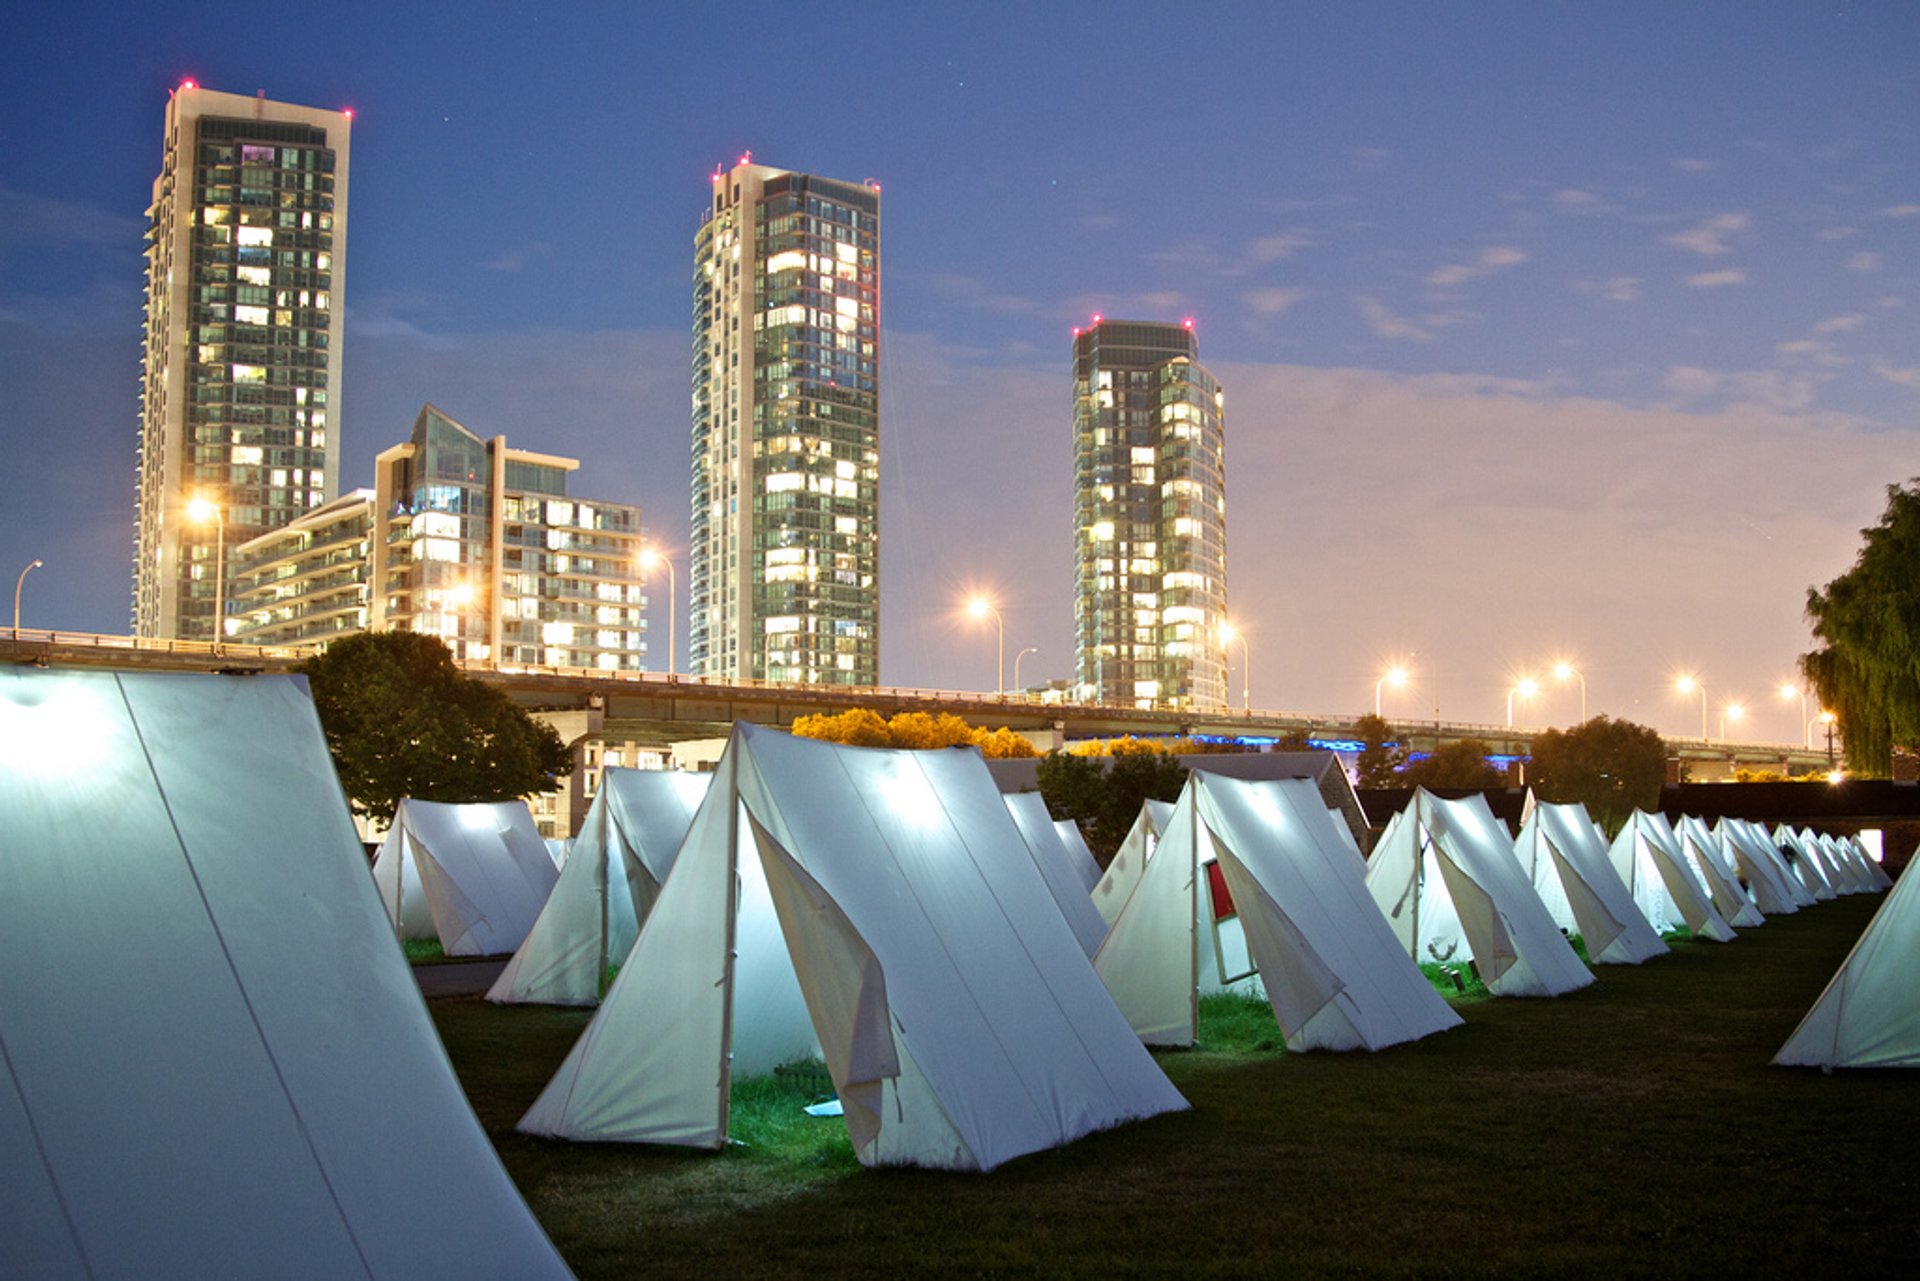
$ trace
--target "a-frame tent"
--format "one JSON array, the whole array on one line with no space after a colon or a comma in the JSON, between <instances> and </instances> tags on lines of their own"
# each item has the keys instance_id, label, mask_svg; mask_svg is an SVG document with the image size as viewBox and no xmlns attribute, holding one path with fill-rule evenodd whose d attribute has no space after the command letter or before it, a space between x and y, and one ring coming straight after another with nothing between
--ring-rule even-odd
<instances>
[{"instance_id":1,"label":"a-frame tent","mask_svg":"<svg viewBox=\"0 0 1920 1281\"><path fill-rule=\"evenodd\" d=\"M1053 823L1043 798L1036 792L1003 794L1003 799L1025 841L1051 897L1084 952L1090 959L1105 935L1106 925L1083 884L1079 871Z\"/></svg>"},{"instance_id":2,"label":"a-frame tent","mask_svg":"<svg viewBox=\"0 0 1920 1281\"><path fill-rule=\"evenodd\" d=\"M1877 887L1858 856L1857 848L1850 843L1830 834L1822 833L1817 836L1830 861L1840 868L1858 893L1873 892Z\"/></svg>"},{"instance_id":3,"label":"a-frame tent","mask_svg":"<svg viewBox=\"0 0 1920 1281\"><path fill-rule=\"evenodd\" d=\"M1662 932L1686 928L1696 938L1728 943L1738 936L1718 913L1706 891L1686 864L1674 833L1662 815L1637 809L1622 827L1610 847L1609 856L1613 866L1654 928Z\"/></svg>"},{"instance_id":4,"label":"a-frame tent","mask_svg":"<svg viewBox=\"0 0 1920 1281\"><path fill-rule=\"evenodd\" d=\"M1109 927L1117 917L1142 876L1173 813L1174 803L1149 799L1143 802L1141 811L1090 895L1096 909Z\"/></svg>"},{"instance_id":5,"label":"a-frame tent","mask_svg":"<svg viewBox=\"0 0 1920 1281\"><path fill-rule=\"evenodd\" d=\"M1095 967L1142 1040L1155 1045L1191 1045L1197 1033L1197 995L1221 986L1221 955L1213 933L1222 885L1289 1050L1375 1050L1451 1028L1461 1021L1399 947L1366 893L1362 869L1313 783L1303 779L1252 781L1191 772L1143 877L1138 880L1095 959Z\"/></svg>"},{"instance_id":6,"label":"a-frame tent","mask_svg":"<svg viewBox=\"0 0 1920 1281\"><path fill-rule=\"evenodd\" d=\"M1844 847L1849 850L1866 875L1868 883L1872 890L1879 891L1891 888L1893 883L1877 860L1871 857L1856 836L1849 836L1841 839Z\"/></svg>"},{"instance_id":7,"label":"a-frame tent","mask_svg":"<svg viewBox=\"0 0 1920 1281\"><path fill-rule=\"evenodd\" d=\"M1809 893L1818 901L1830 901L1838 895L1826 869L1802 846L1797 833L1785 824L1779 824L1771 835L1773 841Z\"/></svg>"},{"instance_id":8,"label":"a-frame tent","mask_svg":"<svg viewBox=\"0 0 1920 1281\"><path fill-rule=\"evenodd\" d=\"M0 1273L10 1277L561 1278L570 1275L508 1178L459 1087L377 898L303 678L47 670L0 668L0 968Z\"/></svg>"},{"instance_id":9,"label":"a-frame tent","mask_svg":"<svg viewBox=\"0 0 1920 1281\"><path fill-rule=\"evenodd\" d=\"M1834 1067L1920 1067L1920 985L1914 982L1914 957L1920 953L1920 878L1903 873L1818 999L1773 1060L1779 1065Z\"/></svg>"},{"instance_id":10,"label":"a-frame tent","mask_svg":"<svg viewBox=\"0 0 1920 1281\"><path fill-rule=\"evenodd\" d=\"M1836 863L1828 846L1809 828L1804 827L1791 834L1798 847L1818 868L1837 897L1858 893L1860 888L1841 866Z\"/></svg>"},{"instance_id":11,"label":"a-frame tent","mask_svg":"<svg viewBox=\"0 0 1920 1281\"><path fill-rule=\"evenodd\" d=\"M707 787L707 774L611 767L603 771L599 787L554 888L529 933L488 992L487 999L499 1003L533 1003L583 1006L598 1004L608 966L622 963L656 898Z\"/></svg>"},{"instance_id":12,"label":"a-frame tent","mask_svg":"<svg viewBox=\"0 0 1920 1281\"><path fill-rule=\"evenodd\" d=\"M1784 886L1797 908L1810 907L1818 901L1806 882L1796 871L1793 865L1762 823L1738 818L1722 819L1722 825L1727 833L1744 838L1744 846L1758 858L1769 862L1776 872L1779 883Z\"/></svg>"},{"instance_id":13,"label":"a-frame tent","mask_svg":"<svg viewBox=\"0 0 1920 1281\"><path fill-rule=\"evenodd\" d=\"M1684 814L1674 834L1684 859L1707 891L1716 911L1735 929L1764 925L1765 918L1739 879L1735 864L1725 847L1700 818Z\"/></svg>"},{"instance_id":14,"label":"a-frame tent","mask_svg":"<svg viewBox=\"0 0 1920 1281\"><path fill-rule=\"evenodd\" d=\"M1556 996L1591 984L1593 976L1560 933L1515 856L1513 838L1479 795L1447 801L1417 787L1412 799L1376 845L1366 875L1367 888L1392 927L1401 949L1418 962L1473 961L1490 993L1509 996Z\"/></svg>"},{"instance_id":15,"label":"a-frame tent","mask_svg":"<svg viewBox=\"0 0 1920 1281\"><path fill-rule=\"evenodd\" d=\"M1071 818L1055 820L1053 824L1060 839L1067 852L1076 877L1089 895L1101 877L1102 871L1093 855L1077 822Z\"/></svg>"},{"instance_id":16,"label":"a-frame tent","mask_svg":"<svg viewBox=\"0 0 1920 1281\"><path fill-rule=\"evenodd\" d=\"M1543 803L1529 791L1515 853L1556 925L1568 933L1579 933L1594 964L1637 964L1670 951L1632 900L1632 896L1608 860L1608 848L1582 803Z\"/></svg>"},{"instance_id":17,"label":"a-frame tent","mask_svg":"<svg viewBox=\"0 0 1920 1281\"><path fill-rule=\"evenodd\" d=\"M1787 868L1770 842L1763 837L1757 837L1750 825L1736 818L1722 817L1714 826L1714 833L1735 863L1759 911L1768 916L1796 913L1801 905L1812 901Z\"/></svg>"},{"instance_id":18,"label":"a-frame tent","mask_svg":"<svg viewBox=\"0 0 1920 1281\"><path fill-rule=\"evenodd\" d=\"M659 899L594 1019L519 1127L524 1132L585 1140L667 1143L718 1149L727 1139L729 1084L816 1051L826 1059L858 1160L978 1171L1116 1124L1187 1106L1122 1019L1051 900L1029 850L976 750L907 751L845 747L737 723Z\"/></svg>"},{"instance_id":19,"label":"a-frame tent","mask_svg":"<svg viewBox=\"0 0 1920 1281\"><path fill-rule=\"evenodd\" d=\"M401 800L394 821L374 860L373 876L397 933L402 939L437 937L446 956L511 954L526 937L560 875L523 801L456 804L407 799Z\"/></svg>"}]
</instances>

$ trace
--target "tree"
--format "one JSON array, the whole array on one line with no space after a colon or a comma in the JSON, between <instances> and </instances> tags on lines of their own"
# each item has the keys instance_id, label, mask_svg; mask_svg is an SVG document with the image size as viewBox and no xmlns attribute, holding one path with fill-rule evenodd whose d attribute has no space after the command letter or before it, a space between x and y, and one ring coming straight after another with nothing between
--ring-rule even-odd
<instances>
[{"instance_id":1,"label":"tree","mask_svg":"<svg viewBox=\"0 0 1920 1281\"><path fill-rule=\"evenodd\" d=\"M1398 786L1417 786L1451 788L1489 788L1502 786L1502 776L1486 759L1492 750L1488 744L1478 739L1461 739L1444 744L1425 757L1410 761L1399 774Z\"/></svg>"},{"instance_id":2,"label":"tree","mask_svg":"<svg viewBox=\"0 0 1920 1281\"><path fill-rule=\"evenodd\" d=\"M949 713L928 714L924 712L911 711L896 713L887 724L894 748L928 750L973 744L976 732L964 719Z\"/></svg>"},{"instance_id":3,"label":"tree","mask_svg":"<svg viewBox=\"0 0 1920 1281\"><path fill-rule=\"evenodd\" d=\"M1850 767L1862 773L1890 774L1893 751L1920 743L1920 537L1920 477L1905 485L1888 486L1888 505L1878 525L1861 531L1864 544L1852 568L1820 589L1809 589L1806 613L1819 648L1800 657L1800 668L1825 708L1834 713Z\"/></svg>"},{"instance_id":4,"label":"tree","mask_svg":"<svg viewBox=\"0 0 1920 1281\"><path fill-rule=\"evenodd\" d=\"M887 722L875 711L865 708L856 708L837 714L817 714L797 717L791 725L791 732L796 736L857 746L878 747L892 747L892 738Z\"/></svg>"},{"instance_id":5,"label":"tree","mask_svg":"<svg viewBox=\"0 0 1920 1281\"><path fill-rule=\"evenodd\" d=\"M986 759L1032 758L1040 754L1029 738L1004 726L992 730L976 729L974 741Z\"/></svg>"},{"instance_id":6,"label":"tree","mask_svg":"<svg viewBox=\"0 0 1920 1281\"><path fill-rule=\"evenodd\" d=\"M1393 732L1388 722L1378 715L1368 714L1359 718L1355 725L1364 745L1356 761L1357 786L1365 788L1391 788L1403 785L1401 771L1408 760L1407 748L1393 740Z\"/></svg>"},{"instance_id":7,"label":"tree","mask_svg":"<svg viewBox=\"0 0 1920 1281\"><path fill-rule=\"evenodd\" d=\"M552 790L572 768L570 752L551 726L536 720L499 689L466 676L455 665L448 647L436 637L392 630L347 636L295 669L305 674L342 786L357 811L389 823L403 797L458 803L504 800Z\"/></svg>"},{"instance_id":8,"label":"tree","mask_svg":"<svg viewBox=\"0 0 1920 1281\"><path fill-rule=\"evenodd\" d=\"M900 712L887 720L871 709L857 708L835 714L815 714L796 718L790 729L795 736L850 745L913 750L931 750L970 745L977 746L988 759L1037 756L1038 752L1026 737L1005 727L992 730L971 726L967 721L950 713Z\"/></svg>"},{"instance_id":9,"label":"tree","mask_svg":"<svg viewBox=\"0 0 1920 1281\"><path fill-rule=\"evenodd\" d=\"M1537 798L1551 803L1582 803L1592 818L1615 834L1635 809L1655 810L1666 775L1667 748L1660 736L1649 727L1600 715L1568 730L1548 730L1535 736L1527 775Z\"/></svg>"},{"instance_id":10,"label":"tree","mask_svg":"<svg viewBox=\"0 0 1920 1281\"><path fill-rule=\"evenodd\" d=\"M1054 819L1072 818L1079 823L1089 848L1103 867L1111 860L1147 799L1176 801L1188 772L1175 757L1157 750L1126 750L1108 757L1057 751L1044 756L1038 766L1038 785Z\"/></svg>"}]
</instances>

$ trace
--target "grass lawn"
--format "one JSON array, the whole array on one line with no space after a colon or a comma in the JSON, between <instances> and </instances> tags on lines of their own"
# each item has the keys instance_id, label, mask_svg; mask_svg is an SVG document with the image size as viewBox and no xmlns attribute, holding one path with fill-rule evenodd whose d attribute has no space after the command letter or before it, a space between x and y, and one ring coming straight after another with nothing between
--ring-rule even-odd
<instances>
[{"instance_id":1,"label":"grass lawn","mask_svg":"<svg viewBox=\"0 0 1920 1281\"><path fill-rule=\"evenodd\" d=\"M1230 1002L1207 1002L1200 1047L1158 1059L1194 1107L1014 1162L987 1176L860 1168L839 1121L799 1117L805 1087L762 1085L735 1130L748 1143L721 1154L530 1140L511 1131L589 1017L586 1011L491 1006L474 997L430 1004L474 1107L536 1214L582 1279L656 1272L736 1277L961 1274L1527 1273L1909 1275L1920 1221L1920 1078L1909 1072L1820 1074L1765 1066L1834 971L1883 896L1842 898L1744 932L1733 944L1677 941L1673 955L1638 967L1604 966L1594 986L1556 1000L1456 999L1465 1027L1376 1055L1284 1054L1277 1030Z\"/></svg>"}]
</instances>

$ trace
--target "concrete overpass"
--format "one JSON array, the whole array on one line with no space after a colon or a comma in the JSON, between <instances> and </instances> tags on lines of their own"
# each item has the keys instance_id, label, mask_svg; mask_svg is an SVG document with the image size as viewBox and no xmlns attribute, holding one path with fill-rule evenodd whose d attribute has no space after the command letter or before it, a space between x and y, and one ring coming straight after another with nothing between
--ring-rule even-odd
<instances>
[{"instance_id":1,"label":"concrete overpass","mask_svg":"<svg viewBox=\"0 0 1920 1281\"><path fill-rule=\"evenodd\" d=\"M1320 746L1357 745L1356 714L1325 714L1272 710L1194 712L1060 701L1046 697L954 690L778 684L659 673L619 673L464 662L469 674L505 689L517 702L553 721L569 743L589 738L663 748L685 741L723 737L736 719L784 728L800 716L866 707L888 716L901 711L948 712L989 728L1004 726L1026 734L1044 749L1077 740L1125 735L1278 738L1301 733ZM136 669L242 672L285 671L311 654L305 647L263 647L0 628L0 662ZM1697 780L1731 776L1734 767L1797 771L1827 768L1826 752L1789 745L1666 738L1669 749ZM1534 729L1465 722L1390 720L1399 741L1421 754L1460 739L1482 739L1498 757L1524 757L1531 749Z\"/></svg>"}]
</instances>

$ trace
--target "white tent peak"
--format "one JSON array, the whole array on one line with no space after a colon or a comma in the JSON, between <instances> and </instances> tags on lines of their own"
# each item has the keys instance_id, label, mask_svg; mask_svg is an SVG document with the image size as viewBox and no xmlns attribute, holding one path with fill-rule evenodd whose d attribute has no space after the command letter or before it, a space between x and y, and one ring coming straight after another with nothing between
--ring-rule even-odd
<instances>
[{"instance_id":1,"label":"white tent peak","mask_svg":"<svg viewBox=\"0 0 1920 1281\"><path fill-rule=\"evenodd\" d=\"M524 802L441 803L408 798L401 801L391 827L376 856L372 872L389 916L401 938L438 937L447 956L497 955L514 952L527 935L560 875Z\"/></svg>"}]
</instances>

